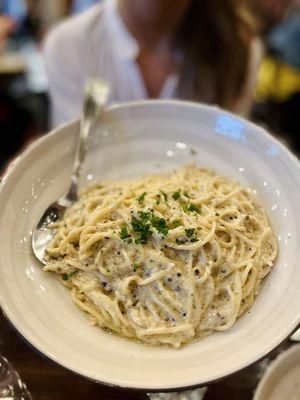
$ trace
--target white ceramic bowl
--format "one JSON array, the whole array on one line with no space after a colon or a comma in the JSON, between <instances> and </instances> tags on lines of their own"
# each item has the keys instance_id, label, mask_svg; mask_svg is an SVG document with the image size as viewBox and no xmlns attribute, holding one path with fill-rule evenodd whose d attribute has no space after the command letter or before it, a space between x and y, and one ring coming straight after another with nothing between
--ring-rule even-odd
<instances>
[{"instance_id":1,"label":"white ceramic bowl","mask_svg":"<svg viewBox=\"0 0 300 400\"><path fill-rule=\"evenodd\" d=\"M252 400L294 400L299 399L300 383L300 345L295 345L290 348L279 355L267 368L255 392L254 399Z\"/></svg>"},{"instance_id":2,"label":"white ceramic bowl","mask_svg":"<svg viewBox=\"0 0 300 400\"><path fill-rule=\"evenodd\" d=\"M299 266L300 220L300 170L298 160L279 143L260 128L219 109L185 102L167 101L153 101L114 106L106 112L102 130L91 139L90 150L83 168L81 186L103 178L118 178L169 169L193 160L200 165L213 167L216 171L252 187L266 208L279 242L279 256L275 266L250 312L245 315L228 331L218 333L178 350L150 347L107 334L100 329L89 325L86 316L72 303L69 293L53 275L43 272L31 251L31 231L38 217L50 203L65 192L69 182L75 142L79 124L74 122L42 138L28 148L1 184L0 201L0 302L6 315L21 334L38 350L60 364L82 375L108 384L139 389L158 390L181 388L200 385L228 375L260 359L287 337L300 321L300 270Z\"/></svg>"}]
</instances>

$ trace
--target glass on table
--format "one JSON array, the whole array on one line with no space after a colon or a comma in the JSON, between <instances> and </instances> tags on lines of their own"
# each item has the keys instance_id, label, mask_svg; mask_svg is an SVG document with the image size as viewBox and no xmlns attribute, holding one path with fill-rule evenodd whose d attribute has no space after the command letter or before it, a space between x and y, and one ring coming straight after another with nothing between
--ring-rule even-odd
<instances>
[{"instance_id":1,"label":"glass on table","mask_svg":"<svg viewBox=\"0 0 300 400\"><path fill-rule=\"evenodd\" d=\"M207 387L203 387L197 389L179 392L167 393L148 393L148 396L149 400L202 400L207 389Z\"/></svg>"},{"instance_id":2,"label":"glass on table","mask_svg":"<svg viewBox=\"0 0 300 400\"><path fill-rule=\"evenodd\" d=\"M32 400L30 393L29 393L25 384L21 379L19 375L12 365L8 361L5 357L0 354L0 399L11 400Z\"/></svg>"}]
</instances>

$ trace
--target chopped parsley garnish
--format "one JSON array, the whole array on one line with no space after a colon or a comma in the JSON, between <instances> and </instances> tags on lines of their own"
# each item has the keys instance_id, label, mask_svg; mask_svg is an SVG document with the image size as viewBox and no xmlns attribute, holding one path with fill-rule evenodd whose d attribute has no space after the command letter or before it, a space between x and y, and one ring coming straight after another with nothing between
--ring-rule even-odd
<instances>
[{"instance_id":1,"label":"chopped parsley garnish","mask_svg":"<svg viewBox=\"0 0 300 400\"><path fill-rule=\"evenodd\" d=\"M134 217L131 221L131 225L133 229L134 232L137 236L135 243L140 244L146 244L148 240L152 234L152 230L151 229L149 219L145 216L150 213L139 212L140 217L141 219L139 220Z\"/></svg>"},{"instance_id":2,"label":"chopped parsley garnish","mask_svg":"<svg viewBox=\"0 0 300 400\"><path fill-rule=\"evenodd\" d=\"M176 244L180 245L185 243L185 240L183 239L176 238Z\"/></svg>"},{"instance_id":3,"label":"chopped parsley garnish","mask_svg":"<svg viewBox=\"0 0 300 400\"><path fill-rule=\"evenodd\" d=\"M185 231L186 235L190 242L197 242L198 240L198 238L194 236L196 232L196 229L194 228L189 228L185 229Z\"/></svg>"},{"instance_id":4,"label":"chopped parsley garnish","mask_svg":"<svg viewBox=\"0 0 300 400\"><path fill-rule=\"evenodd\" d=\"M161 200L161 196L162 195L158 194L156 196L156 205L159 205Z\"/></svg>"},{"instance_id":5,"label":"chopped parsley garnish","mask_svg":"<svg viewBox=\"0 0 300 400\"><path fill-rule=\"evenodd\" d=\"M185 229L186 236L189 238L192 238L193 237L195 233L195 229L193 228L187 228L189 229Z\"/></svg>"},{"instance_id":6,"label":"chopped parsley garnish","mask_svg":"<svg viewBox=\"0 0 300 400\"><path fill-rule=\"evenodd\" d=\"M128 232L126 225L123 225L121 228L120 234L120 238L123 240L125 240L129 238L130 238L130 234Z\"/></svg>"},{"instance_id":7,"label":"chopped parsley garnish","mask_svg":"<svg viewBox=\"0 0 300 400\"><path fill-rule=\"evenodd\" d=\"M175 200L179 200L179 199L181 195L180 192L181 194L181 189L179 189L172 194L172 198Z\"/></svg>"},{"instance_id":8,"label":"chopped parsley garnish","mask_svg":"<svg viewBox=\"0 0 300 400\"><path fill-rule=\"evenodd\" d=\"M145 197L147 194L147 192L143 192L137 199L140 204L142 204L144 201Z\"/></svg>"},{"instance_id":9,"label":"chopped parsley garnish","mask_svg":"<svg viewBox=\"0 0 300 400\"><path fill-rule=\"evenodd\" d=\"M122 227L120 237L126 239L131 242L132 240L131 236L133 236L136 244L146 244L148 240L154 232L153 229L154 229L161 234L165 236L168 234L169 229L168 229L166 220L155 215L154 216L154 212L151 208L150 211L144 212L146 211L138 211L138 218L132 216L131 223L132 231L130 235L125 226Z\"/></svg>"},{"instance_id":10,"label":"chopped parsley garnish","mask_svg":"<svg viewBox=\"0 0 300 400\"><path fill-rule=\"evenodd\" d=\"M187 210L191 212L193 212L200 213L200 209L193 203L192 203L188 206Z\"/></svg>"},{"instance_id":11,"label":"chopped parsley garnish","mask_svg":"<svg viewBox=\"0 0 300 400\"><path fill-rule=\"evenodd\" d=\"M179 189L172 194L172 198L175 200L179 200L181 197L181 189ZM184 196L189 199L195 198L195 196L194 195L190 195L187 191L183 191L182 194ZM184 201L180 202L183 203L183 202Z\"/></svg>"},{"instance_id":12,"label":"chopped parsley garnish","mask_svg":"<svg viewBox=\"0 0 300 400\"><path fill-rule=\"evenodd\" d=\"M76 270L68 274L67 273L63 273L62 275L62 279L64 280L68 280L72 277L78 273L78 271Z\"/></svg>"},{"instance_id":13,"label":"chopped parsley garnish","mask_svg":"<svg viewBox=\"0 0 300 400\"><path fill-rule=\"evenodd\" d=\"M144 221L148 221L151 217L151 212L139 211L138 214L141 220Z\"/></svg>"},{"instance_id":14,"label":"chopped parsley garnish","mask_svg":"<svg viewBox=\"0 0 300 400\"><path fill-rule=\"evenodd\" d=\"M152 226L160 233L164 235L165 237L168 233L168 230L166 222L166 220L164 219L153 215L151 219Z\"/></svg>"},{"instance_id":15,"label":"chopped parsley garnish","mask_svg":"<svg viewBox=\"0 0 300 400\"><path fill-rule=\"evenodd\" d=\"M181 200L180 202L181 208L182 208L184 212L188 213L189 212L194 212L199 213L201 212L199 207L197 207L194 203L190 203Z\"/></svg>"},{"instance_id":16,"label":"chopped parsley garnish","mask_svg":"<svg viewBox=\"0 0 300 400\"><path fill-rule=\"evenodd\" d=\"M136 272L137 270L140 266L139 264L135 263L133 265L133 272Z\"/></svg>"},{"instance_id":17,"label":"chopped parsley garnish","mask_svg":"<svg viewBox=\"0 0 300 400\"><path fill-rule=\"evenodd\" d=\"M151 219L153 215L153 210L149 211L139 211L138 213L141 220L142 221L146 222L150 222Z\"/></svg>"},{"instance_id":18,"label":"chopped parsley garnish","mask_svg":"<svg viewBox=\"0 0 300 400\"><path fill-rule=\"evenodd\" d=\"M176 220L172 222L172 227L173 229L178 227L182 225L182 221L180 220Z\"/></svg>"},{"instance_id":19,"label":"chopped parsley garnish","mask_svg":"<svg viewBox=\"0 0 300 400\"><path fill-rule=\"evenodd\" d=\"M187 213L189 211L188 208L189 207L187 203L182 201L181 203L180 201L180 205L183 210L183 211Z\"/></svg>"},{"instance_id":20,"label":"chopped parsley garnish","mask_svg":"<svg viewBox=\"0 0 300 400\"><path fill-rule=\"evenodd\" d=\"M160 190L160 192L163 196L166 203L168 201L168 197L166 193L162 190Z\"/></svg>"}]
</instances>

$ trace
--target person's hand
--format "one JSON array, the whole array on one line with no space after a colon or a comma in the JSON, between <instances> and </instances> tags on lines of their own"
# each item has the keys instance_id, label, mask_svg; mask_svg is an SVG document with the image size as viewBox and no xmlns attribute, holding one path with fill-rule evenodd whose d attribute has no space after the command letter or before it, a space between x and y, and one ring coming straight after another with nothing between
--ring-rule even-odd
<instances>
[{"instance_id":1,"label":"person's hand","mask_svg":"<svg viewBox=\"0 0 300 400\"><path fill-rule=\"evenodd\" d=\"M15 29L16 27L16 22L8 16L0 15L0 50L4 47L6 40L9 36Z\"/></svg>"}]
</instances>

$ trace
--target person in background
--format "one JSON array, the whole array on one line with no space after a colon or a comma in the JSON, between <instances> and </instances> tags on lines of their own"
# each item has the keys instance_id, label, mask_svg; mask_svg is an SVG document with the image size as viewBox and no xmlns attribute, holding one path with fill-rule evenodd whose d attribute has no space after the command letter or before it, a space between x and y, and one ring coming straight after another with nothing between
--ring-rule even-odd
<instances>
[{"instance_id":1,"label":"person in background","mask_svg":"<svg viewBox=\"0 0 300 400\"><path fill-rule=\"evenodd\" d=\"M84 13L66 20L52 30L46 39L44 45L44 57L53 109L53 124L57 125L79 117L81 113L84 86L90 78L102 78L110 85L110 102L119 102L152 98L179 98L216 104L230 110L246 115L252 103L252 93L261 52L259 44L254 32L250 16L244 4L238 0L218 0L212 1L182 0L104 0Z\"/></svg>"},{"instance_id":2,"label":"person in background","mask_svg":"<svg viewBox=\"0 0 300 400\"><path fill-rule=\"evenodd\" d=\"M46 125L47 121L47 104L46 94L35 92L29 84L33 80L28 78L28 64L27 60L24 56L24 48L34 40L34 26L29 22L28 15L28 10L26 6L25 0L0 0L0 35L0 125L1 139L0 154L0 177L2 171L15 156L32 141L36 139L41 133L47 129ZM34 74L36 77L38 70L37 65L35 64ZM29 56L34 60L32 51Z\"/></svg>"},{"instance_id":3,"label":"person in background","mask_svg":"<svg viewBox=\"0 0 300 400\"><path fill-rule=\"evenodd\" d=\"M264 6L264 12L258 13L264 17L261 18L264 35L265 54L262 60L258 74L254 105L252 111L252 119L256 122L264 125L275 134L295 151L300 155L300 124L299 120L300 98L300 0L265 0L266 4L260 4L260 7Z\"/></svg>"},{"instance_id":4,"label":"person in background","mask_svg":"<svg viewBox=\"0 0 300 400\"><path fill-rule=\"evenodd\" d=\"M19 73L19 62L16 67L13 62L1 64L5 58L5 53L7 41L17 28L17 21L9 16L4 15L0 15L0 130L2 137L0 149L0 176L2 168L4 168L7 160L18 151L27 140L32 136L32 132L36 133L36 127L29 112L15 99L14 99L9 90L10 83L14 76Z\"/></svg>"}]
</instances>

